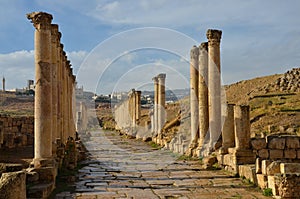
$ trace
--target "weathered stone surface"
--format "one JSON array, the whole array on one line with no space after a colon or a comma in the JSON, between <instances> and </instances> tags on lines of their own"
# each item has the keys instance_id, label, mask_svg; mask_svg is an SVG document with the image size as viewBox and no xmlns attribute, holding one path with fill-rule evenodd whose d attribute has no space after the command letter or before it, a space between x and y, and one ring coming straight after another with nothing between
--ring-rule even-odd
<instances>
[{"instance_id":1,"label":"weathered stone surface","mask_svg":"<svg viewBox=\"0 0 300 199\"><path fill-rule=\"evenodd\" d=\"M299 198L300 194L300 175L298 174L282 174L280 175L276 175L275 178L276 187L278 187L278 192L276 193L279 197L284 198L294 199L295 198Z\"/></svg>"},{"instance_id":2,"label":"weathered stone surface","mask_svg":"<svg viewBox=\"0 0 300 199\"><path fill-rule=\"evenodd\" d=\"M295 159L297 156L296 150L294 149L285 149L284 152L284 158L291 159Z\"/></svg>"},{"instance_id":3,"label":"weathered stone surface","mask_svg":"<svg viewBox=\"0 0 300 199\"><path fill-rule=\"evenodd\" d=\"M262 174L256 174L257 179L257 183L260 188L263 189L267 188L268 183L268 179L266 175Z\"/></svg>"},{"instance_id":4,"label":"weathered stone surface","mask_svg":"<svg viewBox=\"0 0 300 199\"><path fill-rule=\"evenodd\" d=\"M275 180L275 176L270 176L266 177L268 178L268 188L271 188L272 190L272 192L274 196L278 195L279 191L278 190L278 184L276 184Z\"/></svg>"},{"instance_id":5,"label":"weathered stone surface","mask_svg":"<svg viewBox=\"0 0 300 199\"><path fill-rule=\"evenodd\" d=\"M280 166L280 173L284 174L299 173L300 173L300 163L281 163Z\"/></svg>"},{"instance_id":6,"label":"weathered stone surface","mask_svg":"<svg viewBox=\"0 0 300 199\"><path fill-rule=\"evenodd\" d=\"M272 149L270 150L269 151L269 156L271 160L282 159L284 157L283 154L283 150L276 149Z\"/></svg>"},{"instance_id":7,"label":"weathered stone surface","mask_svg":"<svg viewBox=\"0 0 300 199\"><path fill-rule=\"evenodd\" d=\"M258 156L263 159L265 159L269 158L269 150L267 149L262 149L258 150Z\"/></svg>"},{"instance_id":8,"label":"weathered stone surface","mask_svg":"<svg viewBox=\"0 0 300 199\"><path fill-rule=\"evenodd\" d=\"M300 148L300 146L299 137L290 136L286 138L286 147L289 149L296 149Z\"/></svg>"},{"instance_id":9,"label":"weathered stone surface","mask_svg":"<svg viewBox=\"0 0 300 199\"><path fill-rule=\"evenodd\" d=\"M0 179L0 198L11 199L26 199L26 179L25 175L26 175L24 171L19 171L17 172L3 173Z\"/></svg>"},{"instance_id":10,"label":"weathered stone surface","mask_svg":"<svg viewBox=\"0 0 300 199\"><path fill-rule=\"evenodd\" d=\"M244 177L254 183L257 184L256 174L255 169L255 165L239 165L239 175Z\"/></svg>"},{"instance_id":11,"label":"weathered stone surface","mask_svg":"<svg viewBox=\"0 0 300 199\"><path fill-rule=\"evenodd\" d=\"M267 145L266 140L265 138L253 138L251 141L251 145L253 149L257 150L266 149Z\"/></svg>"},{"instance_id":12,"label":"weathered stone surface","mask_svg":"<svg viewBox=\"0 0 300 199\"><path fill-rule=\"evenodd\" d=\"M271 163L273 161L267 160L262 160L262 167L261 165L262 169L262 174L267 175L267 168Z\"/></svg>"},{"instance_id":13,"label":"weathered stone surface","mask_svg":"<svg viewBox=\"0 0 300 199\"><path fill-rule=\"evenodd\" d=\"M268 147L270 149L284 149L285 147L285 138L276 136L269 136L267 137Z\"/></svg>"},{"instance_id":14,"label":"weathered stone surface","mask_svg":"<svg viewBox=\"0 0 300 199\"><path fill-rule=\"evenodd\" d=\"M280 173L280 163L282 162L276 161L272 162L271 164L267 166L266 173L268 176L278 174L276 173Z\"/></svg>"}]
</instances>

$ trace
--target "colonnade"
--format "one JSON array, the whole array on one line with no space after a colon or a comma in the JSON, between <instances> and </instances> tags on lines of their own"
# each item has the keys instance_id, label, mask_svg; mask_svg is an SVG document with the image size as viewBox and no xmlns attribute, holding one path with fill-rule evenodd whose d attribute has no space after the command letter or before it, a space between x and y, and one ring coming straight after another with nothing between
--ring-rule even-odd
<instances>
[{"instance_id":1,"label":"colonnade","mask_svg":"<svg viewBox=\"0 0 300 199\"><path fill-rule=\"evenodd\" d=\"M45 167L53 164L56 153L56 143L59 142L65 143L69 137L75 137L75 133L76 131L74 117L75 112L74 108L75 104L75 78L70 63L63 48L63 44L60 43L61 33L59 32L57 24L52 24L53 15L43 12L35 12L27 14L27 18L32 22L35 29L34 43L35 55L35 80L36 84L35 88L34 125L35 123L34 136L35 140L34 149L34 156L33 163L35 168Z\"/></svg>"}]
</instances>

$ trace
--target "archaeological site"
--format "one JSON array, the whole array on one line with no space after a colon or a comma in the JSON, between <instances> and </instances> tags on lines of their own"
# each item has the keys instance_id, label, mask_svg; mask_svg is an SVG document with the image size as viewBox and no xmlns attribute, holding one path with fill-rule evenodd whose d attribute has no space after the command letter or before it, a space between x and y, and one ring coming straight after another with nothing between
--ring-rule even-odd
<instances>
[{"instance_id":1,"label":"archaeological site","mask_svg":"<svg viewBox=\"0 0 300 199\"><path fill-rule=\"evenodd\" d=\"M242 81L229 85L222 85L222 41L226 39L219 29L207 29L206 34L207 41L191 46L189 64L189 81L188 95L176 100L168 100L170 93L167 85L169 74L162 71L149 80L153 89L148 97L140 87L126 89L124 96L113 98L113 92L107 98L92 93L92 97L86 97L86 91L77 87L77 81L74 70L61 41L62 35L58 24L52 24L53 16L45 12L33 12L26 15L33 27L35 78L34 97L17 96L5 90L5 79L3 83L0 122L0 199L37 199L52 198L63 199L130 198L177 199L212 198L277 198L296 199L300 197L300 68L294 68L284 73ZM18 104L15 113L5 112L13 102ZM20 104L25 103L30 111L24 112Z\"/></svg>"}]
</instances>

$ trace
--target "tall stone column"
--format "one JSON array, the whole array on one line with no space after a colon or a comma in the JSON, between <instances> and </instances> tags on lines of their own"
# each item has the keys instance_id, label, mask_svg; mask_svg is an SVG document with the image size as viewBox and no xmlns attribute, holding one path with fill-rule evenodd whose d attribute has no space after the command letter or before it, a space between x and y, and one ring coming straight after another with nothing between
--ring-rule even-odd
<instances>
[{"instance_id":1,"label":"tall stone column","mask_svg":"<svg viewBox=\"0 0 300 199\"><path fill-rule=\"evenodd\" d=\"M59 40L58 25L56 24L52 24L51 27L51 58L53 67L52 68L52 120L52 142L53 146L52 151L53 151L53 155L56 155L56 143L58 128L58 91L57 86L58 80L57 82L58 64L58 44Z\"/></svg>"},{"instance_id":2,"label":"tall stone column","mask_svg":"<svg viewBox=\"0 0 300 199\"><path fill-rule=\"evenodd\" d=\"M155 77L152 79L154 82L154 98L153 115L153 129L154 135L157 135L158 133L158 79L159 78Z\"/></svg>"},{"instance_id":3,"label":"tall stone column","mask_svg":"<svg viewBox=\"0 0 300 199\"><path fill-rule=\"evenodd\" d=\"M207 32L208 46L208 81L209 103L209 120L210 142L210 146L212 150L216 142L221 134L221 81L220 75L221 71L220 64L220 43L221 39L222 31L209 29Z\"/></svg>"},{"instance_id":4,"label":"tall stone column","mask_svg":"<svg viewBox=\"0 0 300 199\"><path fill-rule=\"evenodd\" d=\"M63 137L64 137L63 141L66 142L69 134L68 129L69 131L68 122L68 104L67 100L68 94L68 77L67 62L67 58L65 52L63 52L63 60L62 64L63 70L62 68L63 84L63 93L62 91L63 97L62 107L63 109L63 128L64 126L63 133Z\"/></svg>"},{"instance_id":5,"label":"tall stone column","mask_svg":"<svg viewBox=\"0 0 300 199\"><path fill-rule=\"evenodd\" d=\"M203 42L199 47L199 64L198 62L199 70L199 85L198 83L199 88L198 93L199 107L199 141L198 146L200 147L202 146L209 128L209 120L208 99L208 44L207 42Z\"/></svg>"},{"instance_id":6,"label":"tall stone column","mask_svg":"<svg viewBox=\"0 0 300 199\"><path fill-rule=\"evenodd\" d=\"M76 92L75 88L76 84L76 76L74 75L72 75L72 112L73 118L72 123L73 121L73 127L72 132L73 132L75 137L76 137L76 133L75 135L76 131Z\"/></svg>"},{"instance_id":7,"label":"tall stone column","mask_svg":"<svg viewBox=\"0 0 300 199\"><path fill-rule=\"evenodd\" d=\"M62 139L62 125L61 102L61 95L62 90L61 85L62 79L61 75L62 55L62 47L60 42L61 34L62 33L58 32L58 36L57 51L58 55L57 56L57 134L57 138Z\"/></svg>"},{"instance_id":8,"label":"tall stone column","mask_svg":"<svg viewBox=\"0 0 300 199\"><path fill-rule=\"evenodd\" d=\"M249 106L235 106L234 109L234 115L235 135L235 148L238 150L245 150L250 149L250 121L249 110Z\"/></svg>"},{"instance_id":9,"label":"tall stone column","mask_svg":"<svg viewBox=\"0 0 300 199\"><path fill-rule=\"evenodd\" d=\"M135 105L136 105L135 111L136 109L136 120L137 124L139 124L141 117L141 91L136 91L136 96L135 94L136 100L135 99L136 103Z\"/></svg>"},{"instance_id":10,"label":"tall stone column","mask_svg":"<svg viewBox=\"0 0 300 199\"><path fill-rule=\"evenodd\" d=\"M191 146L189 147L193 148L196 147L196 143L198 139L198 129L199 119L198 114L199 116L198 107L198 65L199 53L199 49L195 46L193 46L190 52L190 101L191 121Z\"/></svg>"},{"instance_id":11,"label":"tall stone column","mask_svg":"<svg viewBox=\"0 0 300 199\"><path fill-rule=\"evenodd\" d=\"M228 152L228 148L236 146L235 145L235 139L234 120L234 104L227 104L226 114L225 119L223 126L222 135L222 148L221 153L224 154Z\"/></svg>"},{"instance_id":12,"label":"tall stone column","mask_svg":"<svg viewBox=\"0 0 300 199\"><path fill-rule=\"evenodd\" d=\"M35 168L46 166L48 164L52 164L52 120L52 66L53 66L51 58L51 27L52 15L42 12L34 12L27 15L27 17L33 24L35 28L35 41L34 45L35 49L35 79L36 83L35 92L35 106L34 117L35 131L34 158L33 163Z\"/></svg>"},{"instance_id":13,"label":"tall stone column","mask_svg":"<svg viewBox=\"0 0 300 199\"><path fill-rule=\"evenodd\" d=\"M158 118L158 133L160 136L161 132L161 131L165 123L165 89L165 84L166 74L160 74L157 76L158 80Z\"/></svg>"}]
</instances>

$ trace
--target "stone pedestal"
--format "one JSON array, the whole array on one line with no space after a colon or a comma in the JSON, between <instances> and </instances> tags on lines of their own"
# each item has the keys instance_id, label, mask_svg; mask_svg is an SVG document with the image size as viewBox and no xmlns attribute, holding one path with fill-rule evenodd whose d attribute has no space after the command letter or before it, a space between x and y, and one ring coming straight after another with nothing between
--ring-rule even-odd
<instances>
[{"instance_id":1,"label":"stone pedestal","mask_svg":"<svg viewBox=\"0 0 300 199\"><path fill-rule=\"evenodd\" d=\"M198 134L198 126L199 122L198 113L199 115L198 108L198 73L199 75L198 68L198 63L199 49L195 46L194 45L190 52L190 100L191 120L191 148L195 148L199 137Z\"/></svg>"},{"instance_id":2,"label":"stone pedestal","mask_svg":"<svg viewBox=\"0 0 300 199\"><path fill-rule=\"evenodd\" d=\"M220 71L221 73L220 66L220 43L221 39L222 31L209 29L207 32L208 46L208 81L209 103L209 120L210 142L210 146L212 150L216 142L221 134L221 85Z\"/></svg>"},{"instance_id":3,"label":"stone pedestal","mask_svg":"<svg viewBox=\"0 0 300 199\"><path fill-rule=\"evenodd\" d=\"M199 70L199 82L198 87L199 113L199 141L198 146L201 147L205 139L209 127L208 96L208 44L207 42L203 42L199 47L199 64L198 62Z\"/></svg>"},{"instance_id":4,"label":"stone pedestal","mask_svg":"<svg viewBox=\"0 0 300 199\"><path fill-rule=\"evenodd\" d=\"M35 119L35 137L34 158L33 163L35 167L47 166L42 163L52 163L52 120L52 75L52 70L53 66L51 58L51 27L52 15L42 12L35 12L27 15L28 19L32 21L36 29L35 34L35 77L36 81L35 94L35 113L34 111Z\"/></svg>"}]
</instances>

